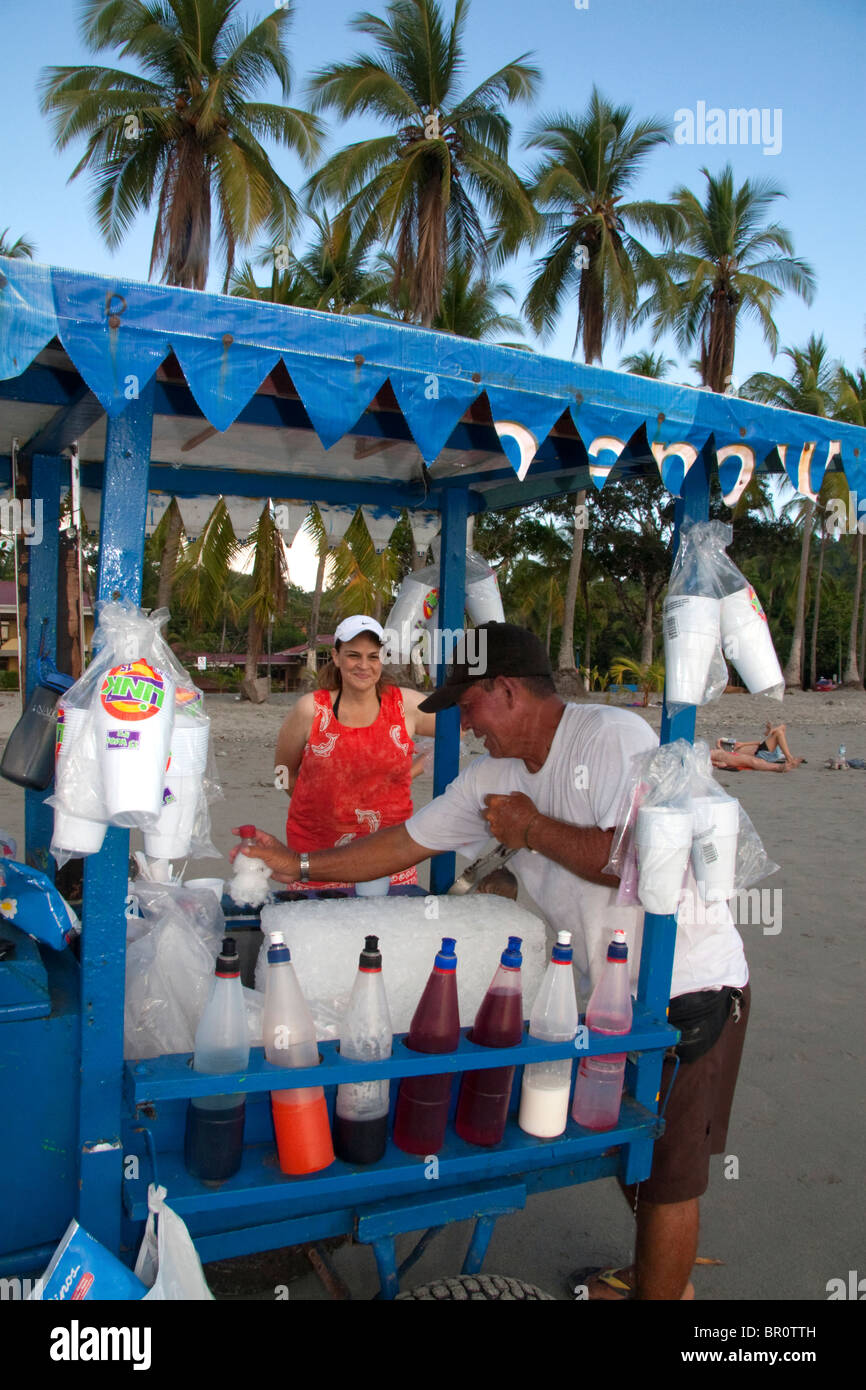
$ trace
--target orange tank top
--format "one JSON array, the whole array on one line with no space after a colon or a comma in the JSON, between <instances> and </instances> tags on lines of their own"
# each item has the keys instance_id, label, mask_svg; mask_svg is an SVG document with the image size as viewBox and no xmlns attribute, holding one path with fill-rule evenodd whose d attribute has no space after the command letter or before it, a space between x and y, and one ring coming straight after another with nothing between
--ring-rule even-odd
<instances>
[{"instance_id":1,"label":"orange tank top","mask_svg":"<svg viewBox=\"0 0 866 1390\"><path fill-rule=\"evenodd\" d=\"M412 815L411 770L414 746L406 730L403 701L398 687L385 685L382 690L378 716L370 726L359 728L345 726L334 716L331 692L316 690L313 721L290 802L286 826L287 845L294 850L307 852L346 845L356 838L405 821ZM392 884L417 883L415 867L392 875ZM325 886L313 882L289 884L289 888ZM348 887L352 885L332 883L328 886Z\"/></svg>"}]
</instances>

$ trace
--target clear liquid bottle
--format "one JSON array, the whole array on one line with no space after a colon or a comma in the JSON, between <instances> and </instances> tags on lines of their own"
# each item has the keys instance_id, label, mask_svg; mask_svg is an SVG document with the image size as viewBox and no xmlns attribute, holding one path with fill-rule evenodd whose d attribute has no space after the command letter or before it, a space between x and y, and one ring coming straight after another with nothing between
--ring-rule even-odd
<instances>
[{"instance_id":1,"label":"clear liquid bottle","mask_svg":"<svg viewBox=\"0 0 866 1390\"><path fill-rule=\"evenodd\" d=\"M515 1069L514 1065L464 1073L462 1081L455 1122L455 1130L461 1138L478 1145L487 1146L498 1144L503 1138ZM470 1037L473 1042L489 1047L506 1047L518 1045L523 1037L520 937L509 937L508 946L502 954L497 970L479 1009Z\"/></svg>"},{"instance_id":2,"label":"clear liquid bottle","mask_svg":"<svg viewBox=\"0 0 866 1390\"><path fill-rule=\"evenodd\" d=\"M445 937L435 959L434 966L415 1011L405 1043L408 1048L423 1053L447 1053L456 1050L460 1032L456 972L455 939ZM397 1101L393 1138L396 1146L408 1153L424 1156L436 1154L444 1142L449 1110L453 1073L439 1075L406 1077L401 1080Z\"/></svg>"},{"instance_id":3,"label":"clear liquid bottle","mask_svg":"<svg viewBox=\"0 0 866 1390\"><path fill-rule=\"evenodd\" d=\"M585 1128L602 1130L614 1127L618 1122L626 1061L626 1053L584 1057L579 1064L572 1110L573 1120ZM632 1003L630 993L627 944L624 932L617 930L610 943L604 968L587 1007L586 1022L591 1034L610 1036L629 1033L632 1025Z\"/></svg>"},{"instance_id":4,"label":"clear liquid bottle","mask_svg":"<svg viewBox=\"0 0 866 1390\"><path fill-rule=\"evenodd\" d=\"M359 966L341 1029L340 1058L355 1060L379 1060L390 1057L392 1048L392 1026L382 975L382 959L376 936L367 936L359 961ZM361 1165L375 1162L383 1156L387 1140L390 1082L386 1080L343 1084L338 1087L335 1111L334 1141L337 1157L348 1163Z\"/></svg>"},{"instance_id":5,"label":"clear liquid bottle","mask_svg":"<svg viewBox=\"0 0 866 1390\"><path fill-rule=\"evenodd\" d=\"M226 937L217 961L212 991L196 1031L193 1069L198 1073L211 1075L245 1071L248 1067L250 1048L238 955L234 938ZM238 1171L242 1156L246 1097L240 1092L191 1099L188 1107L185 1140L185 1165L192 1176L206 1182L222 1182Z\"/></svg>"},{"instance_id":6,"label":"clear liquid bottle","mask_svg":"<svg viewBox=\"0 0 866 1390\"><path fill-rule=\"evenodd\" d=\"M530 1015L529 1039L550 1042L566 1042L574 1039L579 1018L572 964L571 932L560 931L545 976ZM567 1122L573 1059L565 1059L529 1064L524 1068L518 1123L525 1133L542 1138L553 1138L563 1133Z\"/></svg>"},{"instance_id":7,"label":"clear liquid bottle","mask_svg":"<svg viewBox=\"0 0 866 1390\"><path fill-rule=\"evenodd\" d=\"M274 932L270 938L263 1026L263 1042L267 1061L275 1066L291 1068L317 1066L320 1061L313 1017L301 990L282 934ZM281 1172L290 1175L300 1175L321 1170L335 1161L324 1087L314 1086L271 1092L272 1111Z\"/></svg>"}]
</instances>

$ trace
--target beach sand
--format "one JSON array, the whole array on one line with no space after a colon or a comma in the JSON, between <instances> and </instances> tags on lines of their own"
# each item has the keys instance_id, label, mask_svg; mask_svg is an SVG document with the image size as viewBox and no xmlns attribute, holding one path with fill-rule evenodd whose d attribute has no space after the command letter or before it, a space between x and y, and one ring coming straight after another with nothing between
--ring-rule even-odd
<instances>
[{"instance_id":1,"label":"beach sand","mask_svg":"<svg viewBox=\"0 0 866 1390\"><path fill-rule=\"evenodd\" d=\"M828 1281L862 1268L864 1243L862 1188L863 1118L863 929L866 924L866 771L833 772L823 765L843 742L850 756L866 757L866 692L837 691L826 694L789 692L781 704L762 697L728 694L698 713L697 737L761 738L767 718L785 720L792 751L809 761L789 774L719 773L719 783L741 800L779 871L763 882L761 898L742 905L739 920L752 975L753 1007L726 1155L714 1158L710 1189L702 1205L701 1256L720 1263L696 1268L694 1280L699 1299L826 1299ZM514 1275L563 1297L563 1277L577 1265L628 1263L631 1241L630 1216L612 1180L532 1197L529 1212L499 1219L484 1270ZM294 697L281 696L258 708L223 695L207 699L224 799L212 806L214 843L225 854L233 842L230 827L249 821L280 835L288 798L272 784L272 752L280 724ZM462 1223L447 1228L411 1272L408 1287L460 1270L470 1229ZM371 1253L361 1247L336 1250L333 1261L356 1297L370 1297L378 1285ZM0 781L0 826L23 843L23 791ZM0 738L4 743L19 714L17 696L0 696ZM292 1286L292 1299L327 1297L311 1274ZM191 863L186 876L228 874L227 859ZM433 793L429 776L414 783L416 806ZM636 710L658 730L661 710ZM398 1260L411 1247L414 1237L398 1241Z\"/></svg>"}]
</instances>

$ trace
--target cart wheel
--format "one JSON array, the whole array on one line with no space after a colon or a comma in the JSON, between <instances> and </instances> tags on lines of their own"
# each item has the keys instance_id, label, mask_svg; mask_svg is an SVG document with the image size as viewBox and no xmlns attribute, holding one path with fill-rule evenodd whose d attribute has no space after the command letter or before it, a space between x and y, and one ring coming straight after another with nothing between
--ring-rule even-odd
<instances>
[{"instance_id":1,"label":"cart wheel","mask_svg":"<svg viewBox=\"0 0 866 1390\"><path fill-rule=\"evenodd\" d=\"M555 1296L546 1293L535 1286L510 1277L479 1275L474 1276L463 1275L453 1278L438 1280L397 1295L399 1300L438 1301L556 1301Z\"/></svg>"}]
</instances>

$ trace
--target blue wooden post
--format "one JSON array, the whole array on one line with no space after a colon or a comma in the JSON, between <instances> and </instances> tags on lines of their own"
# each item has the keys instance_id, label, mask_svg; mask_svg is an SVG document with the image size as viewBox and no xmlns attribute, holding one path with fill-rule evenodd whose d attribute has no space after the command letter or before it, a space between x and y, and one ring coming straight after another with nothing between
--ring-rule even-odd
<instances>
[{"instance_id":1,"label":"blue wooden post","mask_svg":"<svg viewBox=\"0 0 866 1390\"><path fill-rule=\"evenodd\" d=\"M85 860L81 977L81 1084L79 1102L80 1224L116 1253L120 1249L122 1164L121 1127L125 974L125 900L128 876L129 831L109 827L101 853ZM151 443L154 387L152 381L118 418L108 419L103 480L98 598L140 600L143 568L144 534Z\"/></svg>"},{"instance_id":2,"label":"blue wooden post","mask_svg":"<svg viewBox=\"0 0 866 1390\"><path fill-rule=\"evenodd\" d=\"M657 1018L665 1019L669 1002L676 933L676 916L645 913L637 1000ZM713 452L708 444L687 474L675 508L674 555L678 547L681 527L685 521L705 521L709 513L709 470ZM656 1106L661 1075L662 1053L653 1052L640 1055L636 1069L635 1099L651 1108ZM663 710L660 743L665 744L680 738L694 741L696 711L694 707L688 707L669 718L666 703Z\"/></svg>"},{"instance_id":3,"label":"blue wooden post","mask_svg":"<svg viewBox=\"0 0 866 1390\"><path fill-rule=\"evenodd\" d=\"M45 654L53 660L56 656L56 623L58 572L60 498L65 458L35 455L32 461L31 506L32 544L28 546L28 590L26 668L24 675L24 697L25 705L39 681L39 647L45 618ZM44 791L26 790L25 795L25 826L26 862L54 877L54 864L48 854L53 826L53 810L45 805L45 798L51 794L53 786Z\"/></svg>"},{"instance_id":4,"label":"blue wooden post","mask_svg":"<svg viewBox=\"0 0 866 1390\"><path fill-rule=\"evenodd\" d=\"M453 633L464 628L466 547L466 530L468 514L468 491L458 488L449 488L444 491L442 506L439 598L436 627L442 632ZM436 724L434 775L434 796L440 795L457 774L459 766L460 721L459 709L455 708L438 713ZM430 881L432 893L445 893L453 882L455 875L455 854L438 854L431 862ZM442 684L446 674L445 666L451 650L442 652L442 661L437 670L437 684Z\"/></svg>"}]
</instances>

